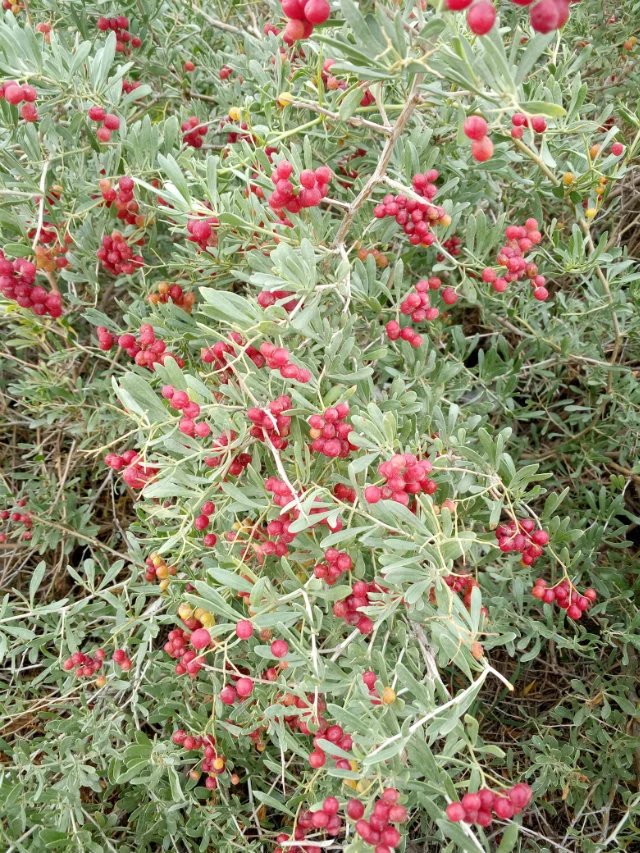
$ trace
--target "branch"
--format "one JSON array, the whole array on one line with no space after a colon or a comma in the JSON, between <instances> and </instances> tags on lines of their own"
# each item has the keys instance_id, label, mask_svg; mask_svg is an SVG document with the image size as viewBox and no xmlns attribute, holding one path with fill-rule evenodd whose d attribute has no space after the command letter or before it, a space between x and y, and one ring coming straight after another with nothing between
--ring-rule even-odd
<instances>
[{"instance_id":1,"label":"branch","mask_svg":"<svg viewBox=\"0 0 640 853\"><path fill-rule=\"evenodd\" d=\"M334 112L315 104L302 101L292 101L287 104L300 109L306 109L332 119L339 122L343 122L358 127L366 127L376 132L389 136L393 134L393 128L386 125L382 125L357 116L352 116L348 118L342 118L338 113Z\"/></svg>"},{"instance_id":2,"label":"branch","mask_svg":"<svg viewBox=\"0 0 640 853\"><path fill-rule=\"evenodd\" d=\"M356 198L350 205L346 215L336 235L335 246L338 251L344 247L345 239L356 215L361 206L367 201L377 184L381 182L384 177L398 140L404 131L411 116L414 111L419 99L417 90L422 80L423 74L416 74L409 97L384 146L379 160L375 169Z\"/></svg>"}]
</instances>

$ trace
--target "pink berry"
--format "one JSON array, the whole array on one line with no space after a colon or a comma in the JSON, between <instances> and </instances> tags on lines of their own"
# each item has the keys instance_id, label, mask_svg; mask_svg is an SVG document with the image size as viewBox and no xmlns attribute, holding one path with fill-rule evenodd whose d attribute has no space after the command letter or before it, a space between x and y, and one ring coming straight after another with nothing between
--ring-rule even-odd
<instances>
[{"instance_id":1,"label":"pink berry","mask_svg":"<svg viewBox=\"0 0 640 853\"><path fill-rule=\"evenodd\" d=\"M472 141L471 152L474 159L479 162L484 162L490 159L494 152L494 147L490 138L487 136L481 139Z\"/></svg>"},{"instance_id":2,"label":"pink berry","mask_svg":"<svg viewBox=\"0 0 640 853\"><path fill-rule=\"evenodd\" d=\"M205 648L211 644L211 637L209 631L203 627L194 631L191 635L190 641L193 648L200 650Z\"/></svg>"},{"instance_id":3,"label":"pink berry","mask_svg":"<svg viewBox=\"0 0 640 853\"><path fill-rule=\"evenodd\" d=\"M283 658L288 654L289 650L288 644L285 640L279 639L272 642L270 648L272 655L277 658Z\"/></svg>"},{"instance_id":4,"label":"pink berry","mask_svg":"<svg viewBox=\"0 0 640 853\"><path fill-rule=\"evenodd\" d=\"M492 28L496 19L496 10L492 3L487 0L480 0L471 7L467 13L467 23L474 34L482 36L488 33Z\"/></svg>"},{"instance_id":5,"label":"pink berry","mask_svg":"<svg viewBox=\"0 0 640 853\"><path fill-rule=\"evenodd\" d=\"M252 635L254 630L251 621L247 620L240 620L236 625L235 631L238 638L245 640L249 639Z\"/></svg>"},{"instance_id":6,"label":"pink berry","mask_svg":"<svg viewBox=\"0 0 640 853\"><path fill-rule=\"evenodd\" d=\"M247 698L253 692L254 683L252 679L247 677L241 677L236 681L235 688L238 696L242 698Z\"/></svg>"},{"instance_id":7,"label":"pink berry","mask_svg":"<svg viewBox=\"0 0 640 853\"><path fill-rule=\"evenodd\" d=\"M471 140L482 140L487 135L488 129L488 124L481 116L470 116L465 119L463 127L464 134Z\"/></svg>"},{"instance_id":8,"label":"pink berry","mask_svg":"<svg viewBox=\"0 0 640 853\"><path fill-rule=\"evenodd\" d=\"M461 803L457 802L453 802L448 805L446 809L446 814L449 819L453 822L459 822L463 820L465 816L465 810Z\"/></svg>"},{"instance_id":9,"label":"pink berry","mask_svg":"<svg viewBox=\"0 0 640 853\"><path fill-rule=\"evenodd\" d=\"M322 24L330 17L330 6L328 0L308 0L304 7L304 14L307 21L314 25Z\"/></svg>"}]
</instances>

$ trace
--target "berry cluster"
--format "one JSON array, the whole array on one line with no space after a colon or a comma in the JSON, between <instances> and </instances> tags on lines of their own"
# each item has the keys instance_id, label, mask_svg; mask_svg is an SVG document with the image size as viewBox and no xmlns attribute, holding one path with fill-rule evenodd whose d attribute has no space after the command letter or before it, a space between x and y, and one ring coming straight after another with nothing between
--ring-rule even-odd
<instances>
[{"instance_id":1,"label":"berry cluster","mask_svg":"<svg viewBox=\"0 0 640 853\"><path fill-rule=\"evenodd\" d=\"M288 300L282 303L282 307L288 312L294 311L298 304L297 298L289 298L295 295L289 291L281 290L276 290L270 291L266 290L260 292L257 297L257 301L260 306L264 308L269 307L282 300Z\"/></svg>"},{"instance_id":2,"label":"berry cluster","mask_svg":"<svg viewBox=\"0 0 640 853\"><path fill-rule=\"evenodd\" d=\"M28 122L33 122L38 121L39 116L35 104L37 97L37 91L33 86L26 84L21 85L14 81L8 81L0 85L0 99L4 98L9 104L16 106L23 104L20 110L20 114L23 119Z\"/></svg>"},{"instance_id":3,"label":"berry cluster","mask_svg":"<svg viewBox=\"0 0 640 853\"><path fill-rule=\"evenodd\" d=\"M154 364L163 364L168 357L173 358L180 367L185 366L182 358L166 350L166 342L156 337L153 327L149 324L143 324L140 328L137 339L132 333L126 333L117 337L117 343L135 362L139 366L154 370ZM99 348L104 351L109 351L116 343L116 337L104 327L100 326L97 330Z\"/></svg>"},{"instance_id":4,"label":"berry cluster","mask_svg":"<svg viewBox=\"0 0 640 853\"><path fill-rule=\"evenodd\" d=\"M178 428L184 434L191 437L207 438L211 433L211 428L205 421L195 422L200 415L201 409L200 405L190 400L187 392L176 390L172 385L164 385L161 390L161 394L164 399L168 401L170 406L177 411L181 411L183 416L180 421Z\"/></svg>"},{"instance_id":5,"label":"berry cluster","mask_svg":"<svg viewBox=\"0 0 640 853\"><path fill-rule=\"evenodd\" d=\"M534 31L541 33L548 33L563 27L568 19L570 11L570 0L515 0L511 2L521 6L529 6L530 23ZM467 9L467 22L474 35L485 35L493 28L496 18L496 10L491 0L446 0L446 7L452 11L461 11Z\"/></svg>"},{"instance_id":6,"label":"berry cluster","mask_svg":"<svg viewBox=\"0 0 640 853\"><path fill-rule=\"evenodd\" d=\"M283 379L293 379L302 383L306 383L310 381L312 377L311 373L305 368L301 368L294 364L290 360L290 354L288 350L282 347L278 347L265 341L260 347L259 353L263 356L267 367L274 370L278 370Z\"/></svg>"},{"instance_id":7,"label":"berry cluster","mask_svg":"<svg viewBox=\"0 0 640 853\"><path fill-rule=\"evenodd\" d=\"M226 705L232 705L239 700L241 701L249 697L253 691L254 685L254 680L247 676L236 677L234 685L225 685L221 690L219 696L222 703Z\"/></svg>"},{"instance_id":8,"label":"berry cluster","mask_svg":"<svg viewBox=\"0 0 640 853\"><path fill-rule=\"evenodd\" d=\"M61 243L58 239L57 231L53 230L49 223L44 223L39 239L42 243L46 243L49 245L36 245L34 252L35 256L35 264L38 269L46 272L50 272L68 267L69 261L66 256L69 245L72 241L72 237L69 233L65 233ZM36 229L31 229L28 235L30 239L34 238L36 233Z\"/></svg>"},{"instance_id":9,"label":"berry cluster","mask_svg":"<svg viewBox=\"0 0 640 853\"><path fill-rule=\"evenodd\" d=\"M187 313L191 313L193 306L196 301L196 297L194 293L190 291L185 291L180 285L167 282L160 282L157 287L156 291L152 293L147 297L150 304L154 305L171 303L177 307L181 308Z\"/></svg>"},{"instance_id":10,"label":"berry cluster","mask_svg":"<svg viewBox=\"0 0 640 853\"><path fill-rule=\"evenodd\" d=\"M490 283L496 292L504 292L510 282L528 278L533 291L533 297L539 301L544 301L550 296L545 286L546 282L545 277L539 274L537 265L527 260L523 255L542 241L542 236L538 228L538 223L535 219L531 218L526 221L525 226L510 225L505 230L506 242L497 255L497 264L507 271L501 275L490 267L483 269L482 278L486 283Z\"/></svg>"},{"instance_id":11,"label":"berry cluster","mask_svg":"<svg viewBox=\"0 0 640 853\"><path fill-rule=\"evenodd\" d=\"M204 784L207 789L214 790L218 786L217 778L225 769L226 763L224 757L218 754L216 747L216 741L213 735L201 736L187 734L184 730L178 729L172 734L172 740L175 745L183 747L187 752L202 751L202 758L200 762L200 771L194 768L189 775L197 782L202 773L208 774Z\"/></svg>"},{"instance_id":12,"label":"berry cluster","mask_svg":"<svg viewBox=\"0 0 640 853\"><path fill-rule=\"evenodd\" d=\"M353 743L351 735L345 733L342 727L338 725L328 725L325 719L320 718L318 731L313 737L313 744L314 748L309 755L308 759L310 766L316 769L325 765L327 754L324 749L320 747L320 740L324 740L335 745L341 750L348 751L352 749ZM349 760L331 753L327 747L330 757L334 759L336 768L342 770L347 770L351 769L351 764Z\"/></svg>"},{"instance_id":13,"label":"berry cluster","mask_svg":"<svg viewBox=\"0 0 640 853\"><path fill-rule=\"evenodd\" d=\"M442 243L442 247L450 256L456 257L460 255L462 248L462 240L455 235L453 235ZM436 257L437 261L441 262L445 260L445 255L439 252Z\"/></svg>"},{"instance_id":14,"label":"berry cluster","mask_svg":"<svg viewBox=\"0 0 640 853\"><path fill-rule=\"evenodd\" d=\"M116 51L125 54L129 54L132 48L139 48L143 45L140 37L131 35L129 31L129 19L123 15L112 18L108 18L101 16L98 20L96 26L102 32L106 32L113 31L116 35Z\"/></svg>"},{"instance_id":15,"label":"berry cluster","mask_svg":"<svg viewBox=\"0 0 640 853\"><path fill-rule=\"evenodd\" d=\"M417 282L413 290L405 296L400 306L400 312L406 316L409 316L414 324L426 321L433 321L439 317L439 309L430 304L429 292L440 290L442 283L441 279L436 276L431 276L427 279L422 279ZM440 294L445 305L452 305L456 303L459 297L454 289L450 287L445 287Z\"/></svg>"},{"instance_id":16,"label":"berry cluster","mask_svg":"<svg viewBox=\"0 0 640 853\"><path fill-rule=\"evenodd\" d=\"M120 232L114 230L111 234L103 236L102 244L95 254L101 263L104 270L114 276L131 274L144 263L142 257L134 254L134 249ZM144 242L140 240L138 244Z\"/></svg>"},{"instance_id":17,"label":"berry cluster","mask_svg":"<svg viewBox=\"0 0 640 853\"><path fill-rule=\"evenodd\" d=\"M356 832L365 843L375 847L375 853L389 853L401 843L401 835L395 824L405 823L409 817L406 807L398 803L400 794L396 788L386 788L381 797L376 799L368 819L364 819L364 806L362 802L356 799L350 800L346 809L348 817L356 821L355 828Z\"/></svg>"},{"instance_id":18,"label":"berry cluster","mask_svg":"<svg viewBox=\"0 0 640 853\"><path fill-rule=\"evenodd\" d=\"M0 250L0 294L7 299L15 301L19 306L29 309L38 316L48 315L54 318L60 317L62 313L62 297L58 291L47 291L43 287L35 285L36 265L29 261L19 258L12 261L8 260L2 250Z\"/></svg>"},{"instance_id":19,"label":"berry cluster","mask_svg":"<svg viewBox=\"0 0 640 853\"><path fill-rule=\"evenodd\" d=\"M278 451L286 448L288 443L287 438L290 432L291 418L283 413L292 408L292 400L287 396L282 395L262 409L254 407L247 410L247 416L253 425L250 430L250 434L259 440L271 443Z\"/></svg>"},{"instance_id":20,"label":"berry cluster","mask_svg":"<svg viewBox=\"0 0 640 853\"><path fill-rule=\"evenodd\" d=\"M202 218L192 219L187 222L188 240L196 244L201 251L205 251L207 248L217 246L218 240L217 229L219 225L219 220L214 216Z\"/></svg>"},{"instance_id":21,"label":"berry cluster","mask_svg":"<svg viewBox=\"0 0 640 853\"><path fill-rule=\"evenodd\" d=\"M494 146L488 134L488 124L481 116L470 116L464 120L463 130L464 134L472 141L471 152L474 159L479 162L484 162L492 157L494 150Z\"/></svg>"},{"instance_id":22,"label":"berry cluster","mask_svg":"<svg viewBox=\"0 0 640 853\"><path fill-rule=\"evenodd\" d=\"M122 84L122 94L128 94L137 89L141 84L142 82L125 79L123 77Z\"/></svg>"},{"instance_id":23,"label":"berry cluster","mask_svg":"<svg viewBox=\"0 0 640 853\"><path fill-rule=\"evenodd\" d=\"M196 116L191 116L181 123L181 128L183 135L183 142L187 145L196 149L201 148L204 142L204 138L208 131L207 125L202 123Z\"/></svg>"},{"instance_id":24,"label":"berry cluster","mask_svg":"<svg viewBox=\"0 0 640 853\"><path fill-rule=\"evenodd\" d=\"M182 603L178 608L178 615L184 624L189 630L194 632L199 629L212 627L215 623L215 618L213 614L202 608L193 608L189 603ZM194 589L189 583L185 587L186 591L190 592ZM206 634L203 632L201 636L202 640L206 642Z\"/></svg>"},{"instance_id":25,"label":"berry cluster","mask_svg":"<svg viewBox=\"0 0 640 853\"><path fill-rule=\"evenodd\" d=\"M389 264L388 256L376 248L370 249L362 247L358 250L357 256L359 260L365 262L368 257L372 256L378 269L385 269Z\"/></svg>"},{"instance_id":26,"label":"berry cluster","mask_svg":"<svg viewBox=\"0 0 640 853\"><path fill-rule=\"evenodd\" d=\"M521 519L502 524L497 527L495 533L498 542L498 546L503 553L520 552L523 565L533 566L542 554L544 547L549 541L549 534L544 530L535 530L535 522L531 519Z\"/></svg>"},{"instance_id":27,"label":"berry cluster","mask_svg":"<svg viewBox=\"0 0 640 853\"><path fill-rule=\"evenodd\" d=\"M260 559L266 556L275 556L280 557L285 556L288 552L288 545L294 541L296 534L290 531L290 526L296 518L294 513L280 513L279 518L269 521L266 526L266 533L269 538L265 542L258 546L258 555Z\"/></svg>"},{"instance_id":28,"label":"berry cluster","mask_svg":"<svg viewBox=\"0 0 640 853\"><path fill-rule=\"evenodd\" d=\"M453 822L462 822L476 824L482 827L488 827L493 819L493 815L502 820L508 820L522 812L532 800L532 789L525 783L518 783L511 788L498 794L484 787L476 793L469 793L464 795L461 801L450 803L446 809L446 816Z\"/></svg>"},{"instance_id":29,"label":"berry cluster","mask_svg":"<svg viewBox=\"0 0 640 853\"><path fill-rule=\"evenodd\" d=\"M369 617L359 612L360 608L371 606L369 596L373 593L379 593L384 590L374 582L369 582L358 580L352 585L351 594L344 599L335 602L332 609L335 616L345 620L348 624L357 628L359 632L365 635L372 633L374 625Z\"/></svg>"},{"instance_id":30,"label":"berry cluster","mask_svg":"<svg viewBox=\"0 0 640 853\"><path fill-rule=\"evenodd\" d=\"M333 491L334 496L340 501L351 504L355 503L357 496L356 490L352 487L342 483L339 483L334 486Z\"/></svg>"},{"instance_id":31,"label":"berry cluster","mask_svg":"<svg viewBox=\"0 0 640 853\"><path fill-rule=\"evenodd\" d=\"M328 59L324 62L321 77L323 84L327 90L334 91L339 89L343 90L348 88L348 84L346 80L339 79L329 73L336 60L332 59ZM360 102L360 107L366 107L372 104L376 100L369 89L365 89ZM345 169L344 163L349 160L349 157L341 159L342 166L339 166L339 170L344 174L350 177L357 177L359 173L348 173ZM353 156L361 156L361 154L356 154ZM363 149L358 149L364 153Z\"/></svg>"},{"instance_id":32,"label":"berry cluster","mask_svg":"<svg viewBox=\"0 0 640 853\"><path fill-rule=\"evenodd\" d=\"M353 426L345 422L350 412L348 403L344 402L328 408L321 414L316 414L309 417L308 422L310 427L311 449L316 452L331 458L347 458L350 452L357 448L349 442L349 436L353 430Z\"/></svg>"},{"instance_id":33,"label":"berry cluster","mask_svg":"<svg viewBox=\"0 0 640 853\"><path fill-rule=\"evenodd\" d=\"M573 586L567 578L550 588L544 579L538 577L532 590L532 595L539 600L546 604L556 603L561 608L565 610L571 619L578 621L597 599L597 592L592 588L588 588L581 595Z\"/></svg>"},{"instance_id":34,"label":"berry cluster","mask_svg":"<svg viewBox=\"0 0 640 853\"><path fill-rule=\"evenodd\" d=\"M219 438L215 440L212 448L214 455L206 457L204 461L208 468L218 468L222 463L225 456L224 448L228 447L231 442L236 440L238 436L233 430L229 432L221 434ZM231 458L226 475L235 476L239 476L247 466L251 463L252 459L251 454L242 452Z\"/></svg>"},{"instance_id":35,"label":"berry cluster","mask_svg":"<svg viewBox=\"0 0 640 853\"><path fill-rule=\"evenodd\" d=\"M417 332L409 326L402 328L397 321L392 320L387 323L385 327L388 338L392 341L400 339L406 341L412 348L419 349L423 342L423 337Z\"/></svg>"},{"instance_id":36,"label":"berry cluster","mask_svg":"<svg viewBox=\"0 0 640 853\"><path fill-rule=\"evenodd\" d=\"M100 180L99 186L105 205L109 208L114 206L117 212L117 218L130 225L140 226L144 224L144 217L139 214L139 206L134 197L134 182L131 177L125 176L118 180L117 188L113 187L111 181L105 178Z\"/></svg>"},{"instance_id":37,"label":"berry cluster","mask_svg":"<svg viewBox=\"0 0 640 853\"><path fill-rule=\"evenodd\" d=\"M323 23L330 17L330 6L328 0L281 0L282 11L288 19L283 35L285 42L291 44L296 41L310 36L315 26Z\"/></svg>"},{"instance_id":38,"label":"berry cluster","mask_svg":"<svg viewBox=\"0 0 640 853\"><path fill-rule=\"evenodd\" d=\"M266 490L273 495L273 502L282 509L294 499L294 494L285 482L273 476L267 479L264 484Z\"/></svg>"},{"instance_id":39,"label":"berry cluster","mask_svg":"<svg viewBox=\"0 0 640 853\"><path fill-rule=\"evenodd\" d=\"M334 797L327 797L320 808L314 811L308 810L302 810L298 816L293 836L283 833L279 834L276 839L279 845L292 839L303 842L308 834L315 834L321 831L330 836L336 837L343 829L342 821L338 815L339 807L339 801ZM289 853L289 851L296 851L296 853L312 853L321 849L312 841L311 843L295 845L288 844L283 847L279 846L275 848L275 853Z\"/></svg>"},{"instance_id":40,"label":"berry cluster","mask_svg":"<svg viewBox=\"0 0 640 853\"><path fill-rule=\"evenodd\" d=\"M206 364L215 364L221 383L226 384L233 375L233 367L227 363L227 356L229 355L235 358L239 355L234 343L241 347L244 346L244 341L241 335L237 332L231 332L229 335L230 341L219 341L215 344L209 347L205 348L201 351L201 360ZM258 350L253 347L246 347L245 351L249 358L259 367L264 366L264 359L261 355Z\"/></svg>"},{"instance_id":41,"label":"berry cluster","mask_svg":"<svg viewBox=\"0 0 640 853\"><path fill-rule=\"evenodd\" d=\"M423 174L417 174L412 181L414 192L425 198L424 202L401 194L396 196L389 194L384 197L382 202L374 207L374 216L378 219L392 216L408 236L412 245L431 246L435 241L435 237L431 230L432 226L439 224L446 226L450 224L451 218L442 207L429 204L438 192L434 182L440 174L435 170L431 170Z\"/></svg>"},{"instance_id":42,"label":"berry cluster","mask_svg":"<svg viewBox=\"0 0 640 853\"><path fill-rule=\"evenodd\" d=\"M0 520L8 522L7 527L9 528L13 525L20 525L25 528L20 538L29 542L32 538L31 528L33 523L31 513L22 511L27 503L27 498L22 498L17 500L13 510L5 509L0 512ZM0 544L4 544L8 538L7 532L0 532Z\"/></svg>"},{"instance_id":43,"label":"berry cluster","mask_svg":"<svg viewBox=\"0 0 640 853\"><path fill-rule=\"evenodd\" d=\"M455 592L461 596L466 607L470 610L472 592L474 588L479 588L480 586L477 580L468 574L451 574L443 578L446 585ZM482 607L481 611L485 617L488 613L486 607Z\"/></svg>"},{"instance_id":44,"label":"berry cluster","mask_svg":"<svg viewBox=\"0 0 640 853\"><path fill-rule=\"evenodd\" d=\"M511 117L512 125L511 136L515 139L520 139L524 136L524 131L527 126L535 133L543 134L547 129L547 123L543 116L534 116L529 119L522 113L516 113Z\"/></svg>"},{"instance_id":45,"label":"berry cluster","mask_svg":"<svg viewBox=\"0 0 640 853\"><path fill-rule=\"evenodd\" d=\"M164 559L158 554L153 553L145 561L146 570L145 573L145 581L150 582L159 581L160 591L165 591L169 585L171 577L177 575L177 567L168 565Z\"/></svg>"},{"instance_id":46,"label":"berry cluster","mask_svg":"<svg viewBox=\"0 0 640 853\"><path fill-rule=\"evenodd\" d=\"M116 471L122 471L122 475L124 482L132 488L137 489L143 489L151 479L157 475L158 469L144 464L140 462L140 454L133 450L127 450L121 455L111 453L106 456L104 461L106 465Z\"/></svg>"},{"instance_id":47,"label":"berry cluster","mask_svg":"<svg viewBox=\"0 0 640 853\"><path fill-rule=\"evenodd\" d=\"M299 176L300 189L296 190L290 179L293 172L293 166L288 160L283 160L278 165L272 175L272 181L275 186L274 192L269 196L268 203L272 209L278 211L283 209L291 213L299 213L301 209L317 206L323 198L327 196L329 183L332 176L331 170L325 166L321 166L314 171L307 169L302 171Z\"/></svg>"},{"instance_id":48,"label":"berry cluster","mask_svg":"<svg viewBox=\"0 0 640 853\"><path fill-rule=\"evenodd\" d=\"M75 673L78 678L90 678L102 668L106 655L103 649L97 649L93 657L84 653L77 651L64 661L63 668L66 672L75 669Z\"/></svg>"},{"instance_id":49,"label":"berry cluster","mask_svg":"<svg viewBox=\"0 0 640 853\"><path fill-rule=\"evenodd\" d=\"M215 512L215 504L209 500L204 502L200 510L200 514L194 519L194 528L199 532L203 532L210 526L210 518ZM203 541L206 547L214 547L217 542L217 537L215 533L210 532L205 534Z\"/></svg>"},{"instance_id":50,"label":"berry cluster","mask_svg":"<svg viewBox=\"0 0 640 853\"><path fill-rule=\"evenodd\" d=\"M211 642L209 631L203 628L197 629L190 635L183 630L178 628L170 631L164 647L165 652L172 658L178 661L175 667L176 674L180 676L186 674L192 679L196 678L203 665L203 655L198 656L197 651L207 647ZM187 645L190 641L193 648L187 650Z\"/></svg>"},{"instance_id":51,"label":"berry cluster","mask_svg":"<svg viewBox=\"0 0 640 853\"><path fill-rule=\"evenodd\" d=\"M123 671L128 672L132 667L132 662L124 649L116 649L112 655L112 659L115 664Z\"/></svg>"},{"instance_id":52,"label":"berry cluster","mask_svg":"<svg viewBox=\"0 0 640 853\"><path fill-rule=\"evenodd\" d=\"M341 552L334 548L329 548L324 553L325 562L318 563L314 568L314 576L319 579L324 580L330 586L335 584L344 573L350 571L353 567L353 562L350 556L345 552Z\"/></svg>"},{"instance_id":53,"label":"berry cluster","mask_svg":"<svg viewBox=\"0 0 640 853\"><path fill-rule=\"evenodd\" d=\"M106 143L111 139L112 132L120 129L120 120L118 116L114 114L106 112L102 107L96 106L91 106L88 111L88 117L99 125L96 135L99 141Z\"/></svg>"},{"instance_id":54,"label":"berry cluster","mask_svg":"<svg viewBox=\"0 0 640 853\"><path fill-rule=\"evenodd\" d=\"M248 520L234 523L234 529L225 533L226 541L245 544L240 558L245 561L252 555L262 564L266 556L284 557L288 552L288 546L295 538L296 534L289 531L291 523L296 519L292 513L281 513L278 519L270 521L266 526L262 527L252 523Z\"/></svg>"},{"instance_id":55,"label":"berry cluster","mask_svg":"<svg viewBox=\"0 0 640 853\"><path fill-rule=\"evenodd\" d=\"M428 476L432 470L432 463L427 459L420 460L411 453L394 454L391 459L381 463L377 469L386 482L382 487L372 485L365 488L364 496L367 502L374 504L382 500L390 499L408 506L412 495L423 493L431 495L436 491L437 485Z\"/></svg>"}]
</instances>

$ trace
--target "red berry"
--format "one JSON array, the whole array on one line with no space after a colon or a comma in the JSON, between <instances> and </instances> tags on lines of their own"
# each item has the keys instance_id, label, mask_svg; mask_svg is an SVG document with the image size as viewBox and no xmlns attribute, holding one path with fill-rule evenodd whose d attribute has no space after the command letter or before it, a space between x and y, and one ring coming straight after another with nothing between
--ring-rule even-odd
<instances>
[{"instance_id":1,"label":"red berry","mask_svg":"<svg viewBox=\"0 0 640 853\"><path fill-rule=\"evenodd\" d=\"M365 809L363 803L356 799L351 799L347 804L346 812L349 818L357 821L361 819L364 814Z\"/></svg>"},{"instance_id":2,"label":"red berry","mask_svg":"<svg viewBox=\"0 0 640 853\"><path fill-rule=\"evenodd\" d=\"M252 679L247 677L241 677L236 681L235 688L238 696L242 698L247 698L253 692L254 683Z\"/></svg>"},{"instance_id":3,"label":"red berry","mask_svg":"<svg viewBox=\"0 0 640 853\"><path fill-rule=\"evenodd\" d=\"M446 809L446 814L449 819L454 822L459 822L463 820L465 816L465 809L460 802L453 802L448 805Z\"/></svg>"},{"instance_id":4,"label":"red berry","mask_svg":"<svg viewBox=\"0 0 640 853\"><path fill-rule=\"evenodd\" d=\"M288 644L285 640L279 639L272 642L270 648L272 655L277 658L283 658L288 654L289 650Z\"/></svg>"},{"instance_id":5,"label":"red berry","mask_svg":"<svg viewBox=\"0 0 640 853\"><path fill-rule=\"evenodd\" d=\"M546 121L543 116L533 116L531 119L531 126L533 130L537 133L543 133L547 130L547 125Z\"/></svg>"},{"instance_id":6,"label":"red berry","mask_svg":"<svg viewBox=\"0 0 640 853\"><path fill-rule=\"evenodd\" d=\"M544 33L548 33L556 30L560 26L561 16L559 5L557 0L539 0L530 10L530 20L532 28L537 32Z\"/></svg>"},{"instance_id":7,"label":"red berry","mask_svg":"<svg viewBox=\"0 0 640 853\"><path fill-rule=\"evenodd\" d=\"M474 159L479 162L484 162L490 159L494 152L494 147L490 138L487 136L481 139L472 141L471 152Z\"/></svg>"},{"instance_id":8,"label":"red berry","mask_svg":"<svg viewBox=\"0 0 640 853\"><path fill-rule=\"evenodd\" d=\"M477 0L467 13L467 22L471 30L477 35L481 36L487 34L492 28L496 19L496 10L492 3L487 0Z\"/></svg>"},{"instance_id":9,"label":"red berry","mask_svg":"<svg viewBox=\"0 0 640 853\"><path fill-rule=\"evenodd\" d=\"M205 648L211 644L211 637L209 631L203 627L194 631L191 635L190 641L192 646L196 649L200 650Z\"/></svg>"},{"instance_id":10,"label":"red berry","mask_svg":"<svg viewBox=\"0 0 640 853\"><path fill-rule=\"evenodd\" d=\"M104 127L110 130L118 130L120 126L120 121L119 117L113 114L107 113L104 118Z\"/></svg>"},{"instance_id":11,"label":"red berry","mask_svg":"<svg viewBox=\"0 0 640 853\"><path fill-rule=\"evenodd\" d=\"M483 139L486 137L488 130L488 124L481 116L470 116L464 120L463 129L464 133L469 139L478 141Z\"/></svg>"},{"instance_id":12,"label":"red berry","mask_svg":"<svg viewBox=\"0 0 640 853\"><path fill-rule=\"evenodd\" d=\"M308 0L304 7L304 14L306 18L311 24L316 25L324 23L330 17L330 6L328 0Z\"/></svg>"},{"instance_id":13,"label":"red berry","mask_svg":"<svg viewBox=\"0 0 640 853\"><path fill-rule=\"evenodd\" d=\"M308 759L309 763L312 768L317 769L323 766L326 762L326 758L325 753L318 749L314 749L309 755Z\"/></svg>"}]
</instances>

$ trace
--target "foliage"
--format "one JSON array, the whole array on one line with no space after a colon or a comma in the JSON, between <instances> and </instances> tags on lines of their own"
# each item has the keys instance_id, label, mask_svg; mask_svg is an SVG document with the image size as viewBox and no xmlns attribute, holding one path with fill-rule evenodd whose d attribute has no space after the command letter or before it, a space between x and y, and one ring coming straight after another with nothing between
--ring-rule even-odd
<instances>
[{"instance_id":1,"label":"foliage","mask_svg":"<svg viewBox=\"0 0 640 853\"><path fill-rule=\"evenodd\" d=\"M639 415L637 160L640 145L635 3L575 4L563 32L534 36L519 5L499 3L500 25L480 39L438 3L333 1L331 19L290 48L263 24L284 25L279 2L183 4L160 0L31 2L8 7L0 21L0 79L36 87L37 122L0 99L0 245L8 261L36 260L38 285L62 293L62 317L39 316L7 297L1 300L2 507L28 518L3 521L0 634L3 723L0 735L1 840L8 851L276 850L278 836L327 797L359 798L367 808L392 785L410 814L397 849L411 851L599 851L636 849L639 829L638 627ZM538 302L525 279L499 293L481 278L505 244L505 228L536 218L543 239L528 252L546 279L550 299ZM533 800L522 815L483 827L447 820L445 806L482 786L505 790L520 781L533 786ZM373 215L386 194L426 204L413 178L438 170L433 246L415 245L392 218ZM366 487L383 484L378 466L401 452L430 460L436 489L398 500L367 501ZM269 204L274 166L289 160L295 188L303 170L332 169L325 198L295 213ZM495 529L513 519L529 519L550 537L534 567L499 549ZM164 648L170 631L205 626L213 641L194 677L179 675ZM388 322L410 325L400 306L418 280L441 279L429 295L440 316L416 325L421 347L387 333ZM309 419L341 403L349 403L347 454L336 458L313 449ZM536 577L596 590L598 600L577 620L530 595ZM211 790L175 730L212 737L225 764ZM287 446L253 427L247 411L264 406L286 394ZM364 608L373 631L362 634L334 610L362 579L372 585ZM144 261L128 274L96 253L115 229ZM470 114L485 117L494 149L487 162L476 162L462 127ZM348 820L336 841L320 832L318 849L371 851ZM313 573L332 547L354 562L332 585ZM64 669L67 657L106 650L98 679ZM97 27L98 17L123 14L141 45L134 47ZM264 364L266 343L288 351L286 362L311 372L307 382ZM211 435L194 433L167 387L187 393ZM130 176L137 208L120 220L109 192ZM167 348L150 367L136 355L147 323ZM312 739L320 715L352 737L352 747ZM511 138L516 113L546 118L547 130ZM219 697L240 676L254 679L251 695L228 706ZM101 142L92 106L119 117L119 127ZM281 556L263 543L282 536L279 519L291 535ZM338 757L313 768L308 755L318 750ZM110 661L115 649L127 650L130 670ZM165 282L180 285L188 302L170 298ZM239 620L251 620L251 639L236 636ZM289 644L283 660L269 646L277 638ZM138 461L117 462L128 449Z\"/></svg>"}]
</instances>

